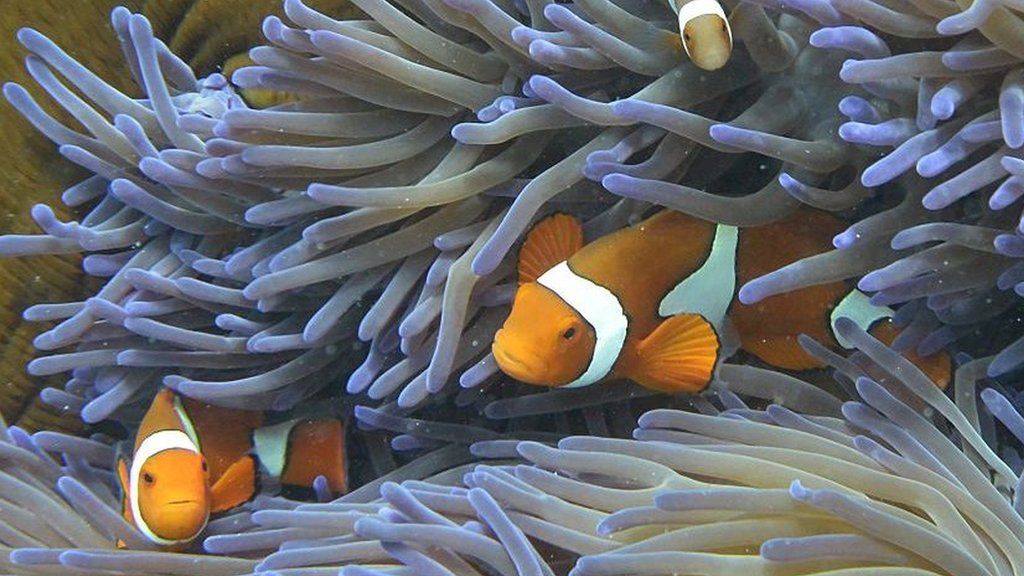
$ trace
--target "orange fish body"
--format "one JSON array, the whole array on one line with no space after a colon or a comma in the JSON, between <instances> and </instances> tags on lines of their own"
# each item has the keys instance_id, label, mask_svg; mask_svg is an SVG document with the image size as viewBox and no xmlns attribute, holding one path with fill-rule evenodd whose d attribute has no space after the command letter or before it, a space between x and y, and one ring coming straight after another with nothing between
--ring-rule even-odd
<instances>
[{"instance_id":1,"label":"orange fish body","mask_svg":"<svg viewBox=\"0 0 1024 576\"><path fill-rule=\"evenodd\" d=\"M805 209L782 221L761 227L740 229L704 221L682 213L665 210L636 225L614 232L584 246L579 221L567 215L554 215L532 228L520 252L519 286L509 318L496 335L492 349L499 368L512 377L535 385L576 387L624 377L652 389L667 392L696 392L706 387L722 354L723 335L735 331L739 346L777 368L800 370L821 366L797 344L799 333L836 346L831 327L831 312L842 302L852 302L866 309L865 321L869 327L892 312L855 299L843 281L820 285L774 296L749 306L737 302L738 287L753 278L819 252L842 227L839 221L824 213Z\"/></svg>"},{"instance_id":2,"label":"orange fish body","mask_svg":"<svg viewBox=\"0 0 1024 576\"><path fill-rule=\"evenodd\" d=\"M179 396L169 389L161 389L140 424L131 458L118 460L117 472L122 491L124 517L153 542L171 550L184 549L202 532L211 514L227 510L250 500L256 493L260 473L268 473L281 479L282 484L309 487L317 476L324 475L332 492L342 493L347 489L343 423L337 419L299 420L263 427L263 413L220 408Z\"/></svg>"}]
</instances>

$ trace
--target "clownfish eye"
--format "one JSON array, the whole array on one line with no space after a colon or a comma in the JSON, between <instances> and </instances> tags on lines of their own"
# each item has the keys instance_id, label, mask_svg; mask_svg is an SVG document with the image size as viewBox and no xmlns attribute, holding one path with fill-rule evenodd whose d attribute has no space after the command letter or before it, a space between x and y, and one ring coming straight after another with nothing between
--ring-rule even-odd
<instances>
[{"instance_id":1,"label":"clownfish eye","mask_svg":"<svg viewBox=\"0 0 1024 576\"><path fill-rule=\"evenodd\" d=\"M569 340L573 339L576 334L576 327L571 327L564 331L562 335L565 340Z\"/></svg>"},{"instance_id":2,"label":"clownfish eye","mask_svg":"<svg viewBox=\"0 0 1024 576\"><path fill-rule=\"evenodd\" d=\"M154 483L155 479L151 473L145 472L142 477L144 483L150 485Z\"/></svg>"}]
</instances>

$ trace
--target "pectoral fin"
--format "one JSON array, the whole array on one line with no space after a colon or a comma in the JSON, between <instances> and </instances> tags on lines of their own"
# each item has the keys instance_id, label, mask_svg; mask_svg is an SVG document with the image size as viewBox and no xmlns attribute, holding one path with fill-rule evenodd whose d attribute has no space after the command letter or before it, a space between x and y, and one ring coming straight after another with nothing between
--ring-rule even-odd
<instances>
[{"instance_id":1,"label":"pectoral fin","mask_svg":"<svg viewBox=\"0 0 1024 576\"><path fill-rule=\"evenodd\" d=\"M211 488L212 502L211 513L221 512L239 505L249 500L256 494L256 460L251 456L245 456L232 464L217 480Z\"/></svg>"},{"instance_id":2,"label":"pectoral fin","mask_svg":"<svg viewBox=\"0 0 1024 576\"><path fill-rule=\"evenodd\" d=\"M710 381L719 356L720 344L719 339L712 325L699 314L680 314L665 320L637 346L637 363L627 376L647 388L669 393L694 393L703 390Z\"/></svg>"},{"instance_id":3,"label":"pectoral fin","mask_svg":"<svg viewBox=\"0 0 1024 576\"><path fill-rule=\"evenodd\" d=\"M133 521L129 499L129 479L128 464L126 459L122 457L117 460L116 470L118 482L120 490L120 497L122 509L122 515L128 523L133 523Z\"/></svg>"},{"instance_id":4,"label":"pectoral fin","mask_svg":"<svg viewBox=\"0 0 1024 576\"><path fill-rule=\"evenodd\" d=\"M556 265L568 259L583 246L583 237L582 226L577 218L563 214L555 214L539 222L530 230L520 251L518 268L520 284L532 282Z\"/></svg>"}]
</instances>

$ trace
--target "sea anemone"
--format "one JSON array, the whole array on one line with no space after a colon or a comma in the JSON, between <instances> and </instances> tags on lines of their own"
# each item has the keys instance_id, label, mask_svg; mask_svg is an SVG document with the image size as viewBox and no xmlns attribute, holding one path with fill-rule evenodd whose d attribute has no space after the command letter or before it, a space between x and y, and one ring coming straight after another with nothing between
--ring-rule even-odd
<instances>
[{"instance_id":1,"label":"sea anemone","mask_svg":"<svg viewBox=\"0 0 1024 576\"><path fill-rule=\"evenodd\" d=\"M361 488L334 502L305 504L265 495L211 524L203 556L153 552L116 513L109 439L10 430L0 445L14 499L0 541L12 549L8 571L64 573L68 570L227 574L296 569L296 573L444 573L665 573L686 565L721 574L781 566L796 574L885 566L927 574L1002 574L1024 566L1016 497L1019 453L996 449L991 414L1020 439L1024 419L995 388L981 393L989 412L975 409L974 380L1008 372L1024 358L1020 342L989 359L1015 329L960 344L959 338L999 325L1017 301L1006 289L1021 282L1021 241L1009 208L1020 196L1015 152L1024 140L1019 54L1003 28L974 23L1013 14L992 1L960 14L950 2L920 0L904 12L866 0L741 3L732 18L737 44L728 66L710 73L688 63L668 4L580 0L572 4L477 0L354 0L365 17L338 21L298 0L284 1L285 19L270 16L262 24L268 44L249 52L254 65L201 79L156 36L147 18L117 8L111 19L143 98L125 96L34 30L19 31L29 73L79 124L70 129L45 112L21 86L7 84L4 96L69 159L94 174L63 192L62 201L82 214L68 223L42 203L30 212L44 234L0 237L0 254L85 254L83 269L106 283L85 301L33 305L24 317L56 324L33 342L49 354L28 364L32 374L71 373L65 387L44 390L43 399L94 423L112 419L131 427L159 384L222 407L286 411L315 397L379 405L353 408L368 466ZM653 203L737 227L775 222L807 204L853 222L828 251L749 282L739 294L746 303L813 284L855 278L876 302L895 305L903 332L893 347L928 354L955 343L982 359L961 358L955 405L899 354L843 321L838 327L860 350L846 359L809 340L804 345L833 369L837 386L742 364L723 364L707 396L665 399L622 383L530 394L502 377L487 350L515 289L511 252L531 222L556 209L580 215L591 239L639 219ZM29 514L68 518L68 526L41 528ZM384 434L393 447L419 457L397 469ZM653 403L631 440L614 439ZM925 179L955 169L956 175L933 187ZM116 538L140 550L114 551ZM850 50L868 59L843 63Z\"/></svg>"},{"instance_id":2,"label":"sea anemone","mask_svg":"<svg viewBox=\"0 0 1024 576\"><path fill-rule=\"evenodd\" d=\"M1018 479L1024 416L994 387L979 393L985 410L978 410L978 381L984 378L985 362L967 362L957 375L954 404L913 364L846 320L838 327L863 355L862 369L844 362L832 367L838 379L854 381L858 397L832 416L804 416L776 403L757 410L724 388L702 405L700 413L660 408L643 414L631 440L573 435L556 444L480 440L471 449L485 461L461 465L452 446L435 451L337 500L313 505L264 497L213 523L202 556L145 551L145 542L116 514L103 465L111 450L103 443L43 431L30 438L16 429L5 430L0 445L8 465L0 480L18 502L6 504L1 542L12 549L6 571L53 575L74 569L147 574L335 574L485 574L735 574L738 570L794 574L1013 574L1024 565L1024 520L1019 511ZM1016 439L997 451L993 415ZM116 537L143 548L137 552L110 549L110 540ZM59 512L67 521L49 527L34 518ZM59 469L44 453L62 454L65 466ZM824 349L805 342L817 354Z\"/></svg>"},{"instance_id":3,"label":"sea anemone","mask_svg":"<svg viewBox=\"0 0 1024 576\"><path fill-rule=\"evenodd\" d=\"M894 346L928 355L953 343L982 357L999 352L988 367L990 376L1004 375L1024 363L1024 338L1020 338L1019 294L1024 293L1022 266L1024 224L1019 224L1024 140L1024 82L1020 66L1024 59L1024 32L1019 3L995 0L974 2L916 1L901 4L840 0L809 3L832 8L834 17L810 36L810 44L848 55L838 75L848 84L838 109L848 118L839 128L839 134L865 162L854 186L885 191L883 207L875 206L834 240L837 250L753 281L740 296L748 302L807 283L812 270L819 276L855 278L876 303L900 307L898 322L907 327Z\"/></svg>"},{"instance_id":4,"label":"sea anemone","mask_svg":"<svg viewBox=\"0 0 1024 576\"><path fill-rule=\"evenodd\" d=\"M72 402L53 389L46 395L62 405L81 405L86 422L100 421L162 382L188 395L224 405L286 409L339 378L348 378L347 392L414 408L430 395L493 381L497 366L485 351L514 290L508 253L531 222L547 210L569 210L587 218L587 236L596 237L635 218L652 202L721 223L748 226L779 220L804 204L839 213L855 222L835 239L836 250L800 261L743 286L739 298L748 303L807 285L853 278L880 303L902 305L897 319L908 328L894 345L929 355L1000 316L1017 302L1006 290L1014 273L1013 236L998 226L1009 212L980 209L969 200L940 208L921 174L907 173L913 124L935 139L988 99L980 86L955 99L953 85L927 102L949 113L945 121L921 111L912 123L901 111L919 107L907 93L909 80L844 84L883 60L843 62L847 48L889 50L874 32L842 24L853 16L894 35L905 30L857 3L799 2L775 19L754 3L739 6L733 18L739 45L727 67L711 74L689 64L660 7L621 7L604 1L499 8L490 2L354 3L373 20L336 21L296 0L283 4L291 25L272 15L263 22L269 45L250 51L256 65L235 71L233 82L245 94L272 93L294 102L253 110L219 74L200 81L154 37L144 18L116 9L113 19L133 72L150 99L135 101L112 89L39 34L24 29L18 37L31 53L28 70L89 132L78 134L55 123L17 86L6 87L8 99L61 147L62 154L97 174L65 192L64 202L77 206L102 198L80 222L62 223L46 205L33 208L33 217L48 235L5 238L0 248L6 254L96 251L83 262L87 271L111 281L85 302L32 306L25 317L60 322L34 342L40 350L76 349L32 362L34 375L72 371ZM962 139L917 152L918 170L963 165L997 143L963 144ZM993 374L1013 368L1013 345L992 364ZM878 160L874 146L898 143L899 150ZM366 355L360 367L348 365L356 353Z\"/></svg>"},{"instance_id":5,"label":"sea anemone","mask_svg":"<svg viewBox=\"0 0 1024 576\"><path fill-rule=\"evenodd\" d=\"M4 254L93 252L82 261L88 273L110 279L86 301L32 306L25 317L58 324L35 339L37 349L60 352L30 362L31 374L72 373L65 390L47 390L47 398L78 409L86 422L132 418L130 408L162 382L185 394L220 405L285 410L345 376L348 392L413 408L434 393L490 382L498 369L486 351L514 289L507 252L539 214L559 207L587 217L587 234L596 237L637 217L651 200L719 222L749 226L781 218L800 206L774 176L775 163L739 153L750 148L786 162L784 179L828 183L844 164L844 144L835 137L839 58L805 44L810 25L784 15L778 26L757 6L742 6L736 36L760 48L751 52L738 47L728 67L711 75L688 64L677 37L659 26L669 9L624 10L608 2L586 2L587 19L562 5L510 6L509 14L486 2L410 4L398 8L382 2L355 2L372 20L336 21L295 0L283 5L292 25L268 16L262 30L271 44L249 52L256 65L236 71L232 80L244 93L271 92L296 101L265 109L250 109L228 81L217 74L200 80L157 39L145 18L118 8L112 16L131 70L149 98L137 101L114 90L37 32L20 31L30 73L86 130L74 132L45 115L20 86L7 85L5 95L72 160L96 174L63 193L65 204L91 207L79 222L62 222L43 204L31 210L43 236L8 236L0 242ZM683 108L733 120L722 126ZM630 198L616 201L597 184ZM366 357L359 367L349 365L358 352ZM756 130L789 134L769 138Z\"/></svg>"},{"instance_id":6,"label":"sea anemone","mask_svg":"<svg viewBox=\"0 0 1024 576\"><path fill-rule=\"evenodd\" d=\"M350 564L360 562L375 570L390 563L447 573L479 568L507 574L733 574L743 571L795 574L1010 574L1024 563L1018 488L1020 436L1006 450L1007 460L997 457L992 415L1016 436L1024 432L1024 419L1004 396L990 387L979 394L987 410L977 410L977 381L984 376L984 363L966 362L955 381L959 405L952 402L914 365L846 320L838 328L863 354L863 369L843 364L834 367L837 378L854 382L858 400L842 404L840 416L803 416L777 404L754 410L726 390L700 413L660 409L643 414L631 440L583 436L566 437L554 447L530 441L502 447L484 441L473 446L476 453L503 460L462 467L428 480L381 485L377 511L359 506L360 497L253 515L255 522L268 524L245 534L207 541L208 548L231 542L234 551L262 549L285 528L299 530L315 521L325 528L320 540L300 534L301 542L283 541L257 568L275 570L345 565L344 574L365 573ZM339 538L334 526L351 526L351 535ZM918 407L926 405L931 416L922 416Z\"/></svg>"}]
</instances>

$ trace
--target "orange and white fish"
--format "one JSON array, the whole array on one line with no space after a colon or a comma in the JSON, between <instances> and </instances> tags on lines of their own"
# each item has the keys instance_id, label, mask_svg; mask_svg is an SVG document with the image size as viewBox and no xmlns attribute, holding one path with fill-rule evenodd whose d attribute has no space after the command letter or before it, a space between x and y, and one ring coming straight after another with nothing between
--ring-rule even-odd
<instances>
[{"instance_id":1,"label":"orange and white fish","mask_svg":"<svg viewBox=\"0 0 1024 576\"><path fill-rule=\"evenodd\" d=\"M118 458L117 472L122 494L122 511L125 519L137 527L144 536L154 543L172 550L183 549L202 533L211 514L221 512L242 504L255 496L261 472L279 478L283 486L310 487L317 476L326 476L331 492L344 493L347 488L347 477L343 423L336 419L300 419L263 427L263 413L221 408L179 396L169 389L161 389L140 424L131 458Z\"/></svg>"},{"instance_id":2,"label":"orange and white fish","mask_svg":"<svg viewBox=\"0 0 1024 576\"><path fill-rule=\"evenodd\" d=\"M722 68L728 61L732 53L733 41L730 24L722 6L717 0L669 0L670 5L678 14L678 27L684 50L694 64L699 68L710 71Z\"/></svg>"},{"instance_id":3,"label":"orange and white fish","mask_svg":"<svg viewBox=\"0 0 1024 576\"><path fill-rule=\"evenodd\" d=\"M580 387L611 379L628 379L654 390L672 393L701 391L708 385L721 358L731 353L723 343L723 338L777 368L803 370L822 366L799 346L797 336L803 333L830 345L843 345L833 328L837 317L848 317L889 343L896 334L890 322L893 310L871 304L867 296L838 282L812 286L745 305L737 300L737 287L752 279L823 250L843 225L826 213L806 209L775 224L743 229L709 222L667 209L640 223L605 236L585 246L579 220L561 213L541 221L529 232L519 254L519 286L509 317L495 336L492 351L500 370L522 382L544 386ZM929 357L926 371L943 387L948 380L949 357Z\"/></svg>"}]
</instances>

